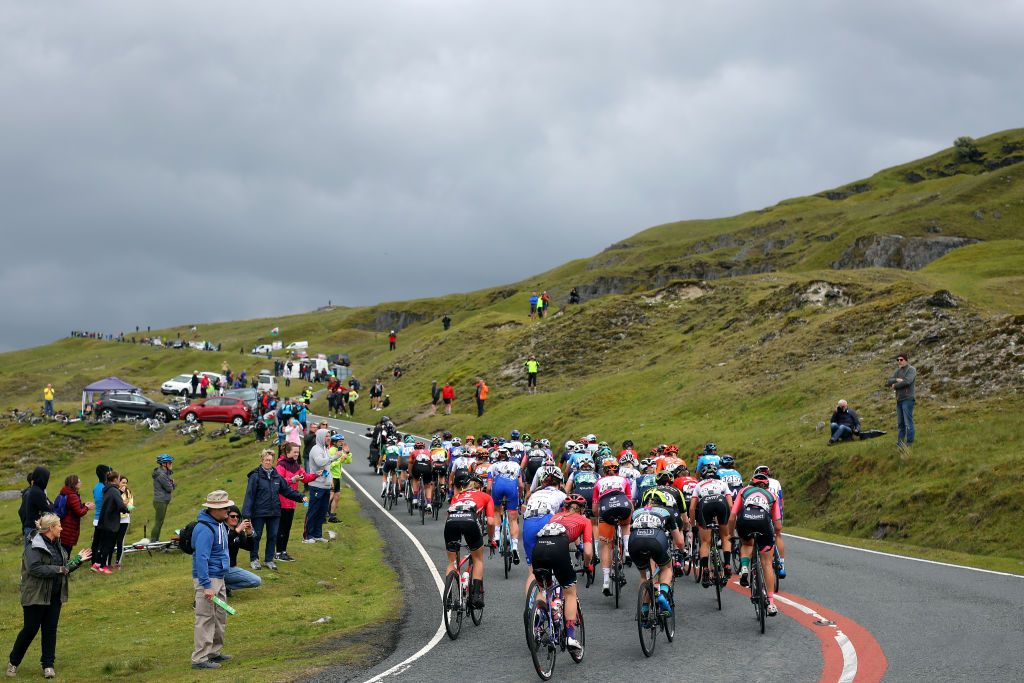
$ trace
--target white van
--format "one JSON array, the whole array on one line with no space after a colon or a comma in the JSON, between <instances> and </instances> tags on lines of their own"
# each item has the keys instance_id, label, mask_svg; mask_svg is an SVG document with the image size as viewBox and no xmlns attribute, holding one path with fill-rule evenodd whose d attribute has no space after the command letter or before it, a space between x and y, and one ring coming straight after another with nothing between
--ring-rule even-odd
<instances>
[{"instance_id":1,"label":"white van","mask_svg":"<svg viewBox=\"0 0 1024 683\"><path fill-rule=\"evenodd\" d=\"M278 388L277 379L273 375L268 372L261 372L258 377L257 390L277 392Z\"/></svg>"},{"instance_id":2,"label":"white van","mask_svg":"<svg viewBox=\"0 0 1024 683\"><path fill-rule=\"evenodd\" d=\"M257 355L264 355L272 352L274 347L270 344L262 344L254 347L251 351L252 354Z\"/></svg>"},{"instance_id":3,"label":"white van","mask_svg":"<svg viewBox=\"0 0 1024 683\"><path fill-rule=\"evenodd\" d=\"M286 346L286 350L307 349L309 345L308 341L299 341L290 343Z\"/></svg>"}]
</instances>

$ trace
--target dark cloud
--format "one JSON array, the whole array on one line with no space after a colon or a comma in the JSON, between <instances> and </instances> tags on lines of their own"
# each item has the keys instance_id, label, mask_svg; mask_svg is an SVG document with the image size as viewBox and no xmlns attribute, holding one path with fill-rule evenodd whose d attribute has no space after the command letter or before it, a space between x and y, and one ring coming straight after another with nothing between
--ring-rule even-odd
<instances>
[{"instance_id":1,"label":"dark cloud","mask_svg":"<svg viewBox=\"0 0 1024 683\"><path fill-rule=\"evenodd\" d=\"M0 7L0 189L5 247L0 263L4 325L0 350L44 342L80 327L107 331L302 311L332 300L346 305L424 296L511 282L591 252L648 226L682 218L728 215L842 183L946 146L959 134L979 135L1018 125L1024 98L1016 84L1024 13L1020 3L846 2L477 3L308 3L297 7L265 2L69 5L9 2Z\"/></svg>"}]
</instances>

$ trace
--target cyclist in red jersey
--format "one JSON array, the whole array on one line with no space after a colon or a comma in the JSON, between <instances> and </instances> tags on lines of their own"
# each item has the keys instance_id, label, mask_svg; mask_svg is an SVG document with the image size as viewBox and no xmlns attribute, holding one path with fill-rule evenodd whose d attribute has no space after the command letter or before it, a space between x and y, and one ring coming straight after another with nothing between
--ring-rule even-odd
<instances>
[{"instance_id":1,"label":"cyclist in red jersey","mask_svg":"<svg viewBox=\"0 0 1024 683\"><path fill-rule=\"evenodd\" d=\"M580 494L569 494L565 499L564 510L553 515L550 520L537 534L537 541L532 553L533 570L538 583L543 586L546 576L554 575L563 590L567 633L567 646L577 654L584 648L574 637L578 614L577 607L576 572L572 565L570 554L572 546L582 542L585 566L589 566L592 561L592 524L582 513L587 508L587 500ZM538 590L537 599L538 604L544 605L544 593Z\"/></svg>"},{"instance_id":2,"label":"cyclist in red jersey","mask_svg":"<svg viewBox=\"0 0 1024 683\"><path fill-rule=\"evenodd\" d=\"M639 455L635 449L633 441L627 439L622 444L622 449L618 454L616 458L621 464L623 456L630 455L639 462Z\"/></svg>"},{"instance_id":3,"label":"cyclist in red jersey","mask_svg":"<svg viewBox=\"0 0 1024 683\"><path fill-rule=\"evenodd\" d=\"M455 563L461 540L464 539L473 559L473 569L470 598L475 608L484 608L484 596L483 581L485 564L483 551L484 543L478 518L485 515L488 533L488 544L494 548L494 503L489 495L480 490L484 481L476 474L460 473L454 480L456 491L450 503L444 530L444 537L449 562L447 573L456 571Z\"/></svg>"}]
</instances>

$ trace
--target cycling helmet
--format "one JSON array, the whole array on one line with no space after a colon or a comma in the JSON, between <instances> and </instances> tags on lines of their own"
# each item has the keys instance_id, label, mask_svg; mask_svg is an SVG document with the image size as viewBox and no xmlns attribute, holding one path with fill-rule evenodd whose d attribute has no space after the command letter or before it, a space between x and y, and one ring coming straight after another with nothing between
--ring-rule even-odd
<instances>
[{"instance_id":1,"label":"cycling helmet","mask_svg":"<svg viewBox=\"0 0 1024 683\"><path fill-rule=\"evenodd\" d=\"M597 443L597 439L596 435L592 434L588 434L585 439L590 443Z\"/></svg>"},{"instance_id":2,"label":"cycling helmet","mask_svg":"<svg viewBox=\"0 0 1024 683\"><path fill-rule=\"evenodd\" d=\"M506 446L502 446L497 449L496 454L496 459L505 459L507 460L510 456L510 449Z\"/></svg>"},{"instance_id":3,"label":"cycling helmet","mask_svg":"<svg viewBox=\"0 0 1024 683\"><path fill-rule=\"evenodd\" d=\"M482 449L482 448L477 450L475 455L477 459L483 459L489 457L489 453L486 449Z\"/></svg>"},{"instance_id":4,"label":"cycling helmet","mask_svg":"<svg viewBox=\"0 0 1024 683\"><path fill-rule=\"evenodd\" d=\"M613 469L618 472L619 466L619 462L613 458L604 458L601 463L603 471L607 472L609 470Z\"/></svg>"},{"instance_id":5,"label":"cycling helmet","mask_svg":"<svg viewBox=\"0 0 1024 683\"><path fill-rule=\"evenodd\" d=\"M435 447L441 447L442 443L440 439L439 438L435 436L436 437L432 438L430 444L432 448Z\"/></svg>"},{"instance_id":6,"label":"cycling helmet","mask_svg":"<svg viewBox=\"0 0 1024 683\"><path fill-rule=\"evenodd\" d=\"M666 492L655 488L656 489L649 489L644 495L642 501L645 505L660 506L670 508L675 506L670 495Z\"/></svg>"},{"instance_id":7,"label":"cycling helmet","mask_svg":"<svg viewBox=\"0 0 1024 683\"><path fill-rule=\"evenodd\" d=\"M451 439L451 442L452 446L461 446L462 442L460 438L459 437L455 437Z\"/></svg>"},{"instance_id":8,"label":"cycling helmet","mask_svg":"<svg viewBox=\"0 0 1024 683\"><path fill-rule=\"evenodd\" d=\"M452 437L452 433L448 431L444 431L442 435L444 441L445 440L450 440L454 437Z\"/></svg>"},{"instance_id":9,"label":"cycling helmet","mask_svg":"<svg viewBox=\"0 0 1024 683\"><path fill-rule=\"evenodd\" d=\"M417 449L423 449L427 446L425 444L422 440L416 440L414 444L414 448Z\"/></svg>"},{"instance_id":10,"label":"cycling helmet","mask_svg":"<svg viewBox=\"0 0 1024 683\"><path fill-rule=\"evenodd\" d=\"M465 438L465 443L467 444L471 444L475 443L475 437L472 435L467 435Z\"/></svg>"},{"instance_id":11,"label":"cycling helmet","mask_svg":"<svg viewBox=\"0 0 1024 683\"><path fill-rule=\"evenodd\" d=\"M735 465L735 461L733 455L723 455L720 459L720 467L725 468L731 468Z\"/></svg>"},{"instance_id":12,"label":"cycling helmet","mask_svg":"<svg viewBox=\"0 0 1024 683\"><path fill-rule=\"evenodd\" d=\"M703 479L717 478L718 474L718 466L713 463L706 463L700 467L698 471L700 475Z\"/></svg>"},{"instance_id":13,"label":"cycling helmet","mask_svg":"<svg viewBox=\"0 0 1024 683\"><path fill-rule=\"evenodd\" d=\"M485 485L484 479L478 474L474 472L469 474L469 483L476 483L482 487Z\"/></svg>"},{"instance_id":14,"label":"cycling helmet","mask_svg":"<svg viewBox=\"0 0 1024 683\"><path fill-rule=\"evenodd\" d=\"M498 437L496 441L497 445L502 445L506 443L506 439L502 437Z\"/></svg>"},{"instance_id":15,"label":"cycling helmet","mask_svg":"<svg viewBox=\"0 0 1024 683\"><path fill-rule=\"evenodd\" d=\"M483 438L481 442L480 447L485 448L490 448L491 444L491 440L487 438Z\"/></svg>"},{"instance_id":16,"label":"cycling helmet","mask_svg":"<svg viewBox=\"0 0 1024 683\"><path fill-rule=\"evenodd\" d=\"M611 450L609 445L606 441L601 441L598 445L598 450L602 450L606 449Z\"/></svg>"},{"instance_id":17,"label":"cycling helmet","mask_svg":"<svg viewBox=\"0 0 1024 683\"><path fill-rule=\"evenodd\" d=\"M398 444L398 440L395 437L391 436L392 437L388 437L386 441L387 445L391 446L396 445Z\"/></svg>"},{"instance_id":18,"label":"cycling helmet","mask_svg":"<svg viewBox=\"0 0 1024 683\"><path fill-rule=\"evenodd\" d=\"M759 465L754 469L754 474L760 474L762 473L769 477L771 476L770 466L765 465Z\"/></svg>"},{"instance_id":19,"label":"cycling helmet","mask_svg":"<svg viewBox=\"0 0 1024 683\"><path fill-rule=\"evenodd\" d=\"M578 467L581 469L594 469L594 463L591 458L581 458L578 462Z\"/></svg>"},{"instance_id":20,"label":"cycling helmet","mask_svg":"<svg viewBox=\"0 0 1024 683\"><path fill-rule=\"evenodd\" d=\"M580 494L572 493L567 496L564 500L564 506L567 508L572 505L576 505L582 509L585 509L589 504L586 498Z\"/></svg>"},{"instance_id":21,"label":"cycling helmet","mask_svg":"<svg viewBox=\"0 0 1024 683\"><path fill-rule=\"evenodd\" d=\"M717 445L713 442L708 442L705 446L704 452L707 454L713 454L717 453Z\"/></svg>"},{"instance_id":22,"label":"cycling helmet","mask_svg":"<svg viewBox=\"0 0 1024 683\"><path fill-rule=\"evenodd\" d=\"M657 447L652 447L649 451L649 456L653 459L660 455L660 454Z\"/></svg>"},{"instance_id":23,"label":"cycling helmet","mask_svg":"<svg viewBox=\"0 0 1024 683\"><path fill-rule=\"evenodd\" d=\"M666 446L665 451L666 454L677 455L679 452L679 447L675 444L670 444Z\"/></svg>"},{"instance_id":24,"label":"cycling helmet","mask_svg":"<svg viewBox=\"0 0 1024 683\"><path fill-rule=\"evenodd\" d=\"M671 482L674 478L674 474L668 469L664 469L656 474L656 480L658 483L667 482Z\"/></svg>"},{"instance_id":25,"label":"cycling helmet","mask_svg":"<svg viewBox=\"0 0 1024 683\"><path fill-rule=\"evenodd\" d=\"M762 473L757 473L752 476L750 483L751 486L756 486L767 489L770 483L769 478L766 474Z\"/></svg>"},{"instance_id":26,"label":"cycling helmet","mask_svg":"<svg viewBox=\"0 0 1024 683\"><path fill-rule=\"evenodd\" d=\"M564 476L561 470L555 466L547 466L542 471L541 480L546 483L551 482L549 485L558 485L564 480Z\"/></svg>"},{"instance_id":27,"label":"cycling helmet","mask_svg":"<svg viewBox=\"0 0 1024 683\"><path fill-rule=\"evenodd\" d=\"M416 439L413 435L409 434L407 434L404 438L404 443L408 444L410 443L414 443Z\"/></svg>"},{"instance_id":28,"label":"cycling helmet","mask_svg":"<svg viewBox=\"0 0 1024 683\"><path fill-rule=\"evenodd\" d=\"M471 480L472 475L467 472L461 471L456 474L453 480L453 483L455 487L462 489L466 488Z\"/></svg>"},{"instance_id":29,"label":"cycling helmet","mask_svg":"<svg viewBox=\"0 0 1024 683\"><path fill-rule=\"evenodd\" d=\"M656 463L652 459L646 458L641 460L639 464L640 468L642 471L652 467L656 467Z\"/></svg>"},{"instance_id":30,"label":"cycling helmet","mask_svg":"<svg viewBox=\"0 0 1024 683\"><path fill-rule=\"evenodd\" d=\"M544 466L555 466L555 460L553 456L548 455L547 454L543 463Z\"/></svg>"},{"instance_id":31,"label":"cycling helmet","mask_svg":"<svg viewBox=\"0 0 1024 683\"><path fill-rule=\"evenodd\" d=\"M539 444L544 448L550 448L550 441L545 438L541 438Z\"/></svg>"},{"instance_id":32,"label":"cycling helmet","mask_svg":"<svg viewBox=\"0 0 1024 683\"><path fill-rule=\"evenodd\" d=\"M620 465L624 466L629 465L635 468L638 464L637 460L631 453L627 453L619 459Z\"/></svg>"},{"instance_id":33,"label":"cycling helmet","mask_svg":"<svg viewBox=\"0 0 1024 683\"><path fill-rule=\"evenodd\" d=\"M635 443L631 440L627 439L622 442L622 448L625 449L632 449Z\"/></svg>"},{"instance_id":34,"label":"cycling helmet","mask_svg":"<svg viewBox=\"0 0 1024 683\"><path fill-rule=\"evenodd\" d=\"M584 453L588 451L587 446L584 442L580 442L576 444L573 450L574 453Z\"/></svg>"},{"instance_id":35,"label":"cycling helmet","mask_svg":"<svg viewBox=\"0 0 1024 683\"><path fill-rule=\"evenodd\" d=\"M384 416L381 418L381 422L384 423L390 423L391 421L390 417L386 416Z\"/></svg>"},{"instance_id":36,"label":"cycling helmet","mask_svg":"<svg viewBox=\"0 0 1024 683\"><path fill-rule=\"evenodd\" d=\"M174 458L168 454L162 454L156 457L156 463L160 464L170 463L174 461Z\"/></svg>"},{"instance_id":37,"label":"cycling helmet","mask_svg":"<svg viewBox=\"0 0 1024 683\"><path fill-rule=\"evenodd\" d=\"M532 436L528 433L523 433L520 440L524 442L532 442Z\"/></svg>"},{"instance_id":38,"label":"cycling helmet","mask_svg":"<svg viewBox=\"0 0 1024 683\"><path fill-rule=\"evenodd\" d=\"M565 442L564 447L566 452L572 451L576 449L577 443L570 439Z\"/></svg>"},{"instance_id":39,"label":"cycling helmet","mask_svg":"<svg viewBox=\"0 0 1024 683\"><path fill-rule=\"evenodd\" d=\"M517 429L513 429L510 433L510 439L515 440L521 439L520 438L520 433Z\"/></svg>"}]
</instances>

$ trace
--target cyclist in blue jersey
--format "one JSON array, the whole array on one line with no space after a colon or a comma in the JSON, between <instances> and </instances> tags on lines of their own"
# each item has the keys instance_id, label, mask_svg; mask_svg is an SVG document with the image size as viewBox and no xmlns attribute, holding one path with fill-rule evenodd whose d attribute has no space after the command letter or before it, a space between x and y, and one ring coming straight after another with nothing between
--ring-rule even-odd
<instances>
[{"instance_id":1,"label":"cyclist in blue jersey","mask_svg":"<svg viewBox=\"0 0 1024 683\"><path fill-rule=\"evenodd\" d=\"M705 445L704 453L699 456L696 466L696 471L700 472L700 469L706 464L714 464L716 468L720 467L720 457L717 453L717 447L714 442L710 442Z\"/></svg>"},{"instance_id":2,"label":"cyclist in blue jersey","mask_svg":"<svg viewBox=\"0 0 1024 683\"><path fill-rule=\"evenodd\" d=\"M519 522L518 517L519 503L522 491L521 467L518 462L510 461L511 450L507 444L497 448L497 459L488 470L488 478L491 484L491 496L496 506L500 506L504 502L508 515L510 528L513 559L514 564L518 565L520 561L518 546L519 534Z\"/></svg>"},{"instance_id":3,"label":"cyclist in blue jersey","mask_svg":"<svg viewBox=\"0 0 1024 683\"><path fill-rule=\"evenodd\" d=\"M720 465L718 472L719 478L726 483L734 494L744 486L744 481L740 473L735 468L735 461L732 455L725 454L721 456Z\"/></svg>"},{"instance_id":4,"label":"cyclist in blue jersey","mask_svg":"<svg viewBox=\"0 0 1024 683\"><path fill-rule=\"evenodd\" d=\"M649 458L643 460L639 463L641 475L635 481L636 487L635 503L641 501L645 493L657 485L656 474L656 469L657 465L655 461Z\"/></svg>"},{"instance_id":5,"label":"cyclist in blue jersey","mask_svg":"<svg viewBox=\"0 0 1024 683\"><path fill-rule=\"evenodd\" d=\"M593 457L588 450L585 444L579 442L574 448L567 462L566 467L563 473L567 475L571 474L578 470L581 462L586 459L594 462Z\"/></svg>"}]
</instances>

